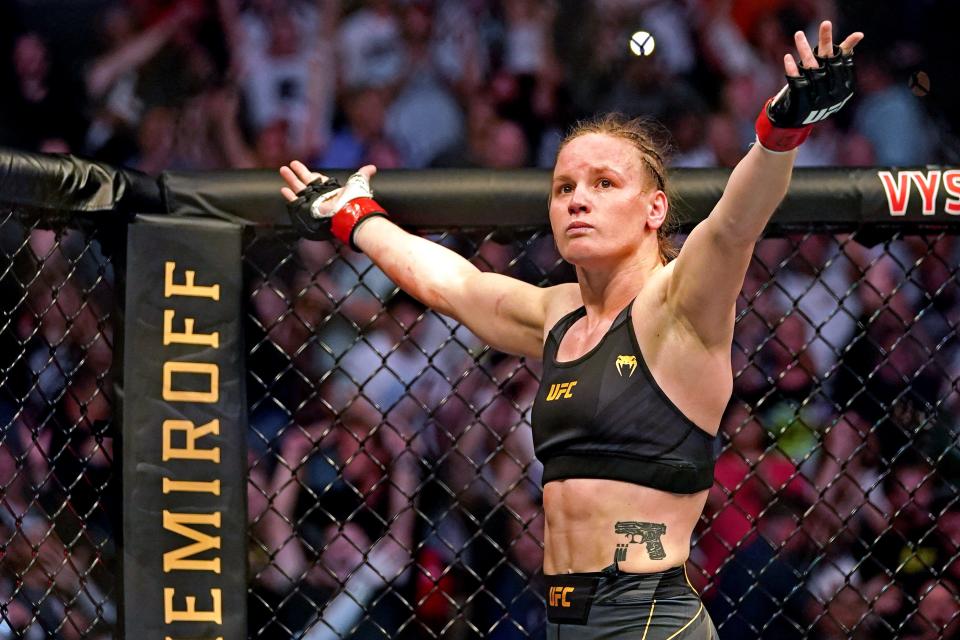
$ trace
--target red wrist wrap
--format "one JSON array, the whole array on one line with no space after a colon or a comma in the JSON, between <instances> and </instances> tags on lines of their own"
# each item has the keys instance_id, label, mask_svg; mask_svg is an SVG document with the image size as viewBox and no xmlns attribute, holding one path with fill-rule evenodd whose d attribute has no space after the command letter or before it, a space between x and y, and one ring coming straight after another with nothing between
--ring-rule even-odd
<instances>
[{"instance_id":1,"label":"red wrist wrap","mask_svg":"<svg viewBox=\"0 0 960 640\"><path fill-rule=\"evenodd\" d=\"M359 197L350 201L334 214L331 221L331 231L334 236L357 251L362 251L353 243L353 237L362 219L370 217L382 216L386 217L387 215L383 208L371 198L365 197Z\"/></svg>"},{"instance_id":2,"label":"red wrist wrap","mask_svg":"<svg viewBox=\"0 0 960 640\"><path fill-rule=\"evenodd\" d=\"M801 145L810 134L813 124L798 128L784 128L774 126L767 113L767 109L772 99L771 97L764 106L756 120L755 127L759 143L765 148L771 151L783 152L791 150Z\"/></svg>"}]
</instances>

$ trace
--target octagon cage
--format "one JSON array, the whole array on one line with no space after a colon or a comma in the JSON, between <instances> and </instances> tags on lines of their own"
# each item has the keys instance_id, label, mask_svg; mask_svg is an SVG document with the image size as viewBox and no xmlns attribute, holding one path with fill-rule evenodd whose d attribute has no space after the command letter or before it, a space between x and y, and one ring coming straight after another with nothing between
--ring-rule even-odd
<instances>
[{"instance_id":1,"label":"octagon cage","mask_svg":"<svg viewBox=\"0 0 960 640\"><path fill-rule=\"evenodd\" d=\"M4 632L12 637L97 638L128 636L142 606L125 596L120 561L126 547L120 466L138 464L120 455L119 364L124 351L125 231L137 213L220 218L242 226L242 341L246 395L246 434L234 434L246 452L246 591L236 612L249 638L544 639L542 467L533 454L530 413L541 370L540 362L495 352L466 328L404 294L364 255L330 242L300 240L286 226L272 179L262 172L164 175L158 184L105 166L101 178L110 194L94 214L88 182L65 188L61 177L88 165L31 155L35 164L10 164L0 183L0 365L1 608ZM891 216L879 170L825 171L798 172L791 194L756 247L738 303L733 351L734 393L719 428L715 481L694 535L687 573L724 638L957 638L960 508L957 501L960 358L956 336L960 313L960 225L943 193L932 214L911 209ZM422 172L382 175L381 197L398 221L488 270L544 286L574 280L572 268L560 259L544 220L545 174L475 172L433 173L434 194L415 194ZM676 241L709 211L725 180L723 172L677 172L685 219Z\"/></svg>"}]
</instances>

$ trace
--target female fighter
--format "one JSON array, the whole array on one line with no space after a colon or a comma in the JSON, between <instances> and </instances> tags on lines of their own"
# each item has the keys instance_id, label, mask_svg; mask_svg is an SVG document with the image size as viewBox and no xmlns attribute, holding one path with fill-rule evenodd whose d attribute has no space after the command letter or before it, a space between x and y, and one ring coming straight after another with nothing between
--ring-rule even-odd
<instances>
[{"instance_id":1,"label":"female fighter","mask_svg":"<svg viewBox=\"0 0 960 640\"><path fill-rule=\"evenodd\" d=\"M737 165L711 215L693 229L676 258L671 260L660 232L668 216L665 169L660 152L641 123L611 115L579 124L561 145L552 178L549 220L560 255L576 267L577 282L541 288L493 273L483 273L452 251L399 229L371 197L372 166L363 167L343 188L295 161L280 170L287 186L282 189L296 225L309 236L327 231L369 256L395 283L431 308L456 319L497 349L545 361L533 415L535 449L544 466L544 572L547 578L548 638L606 639L714 638L714 627L684 572L692 535L713 480L713 440L732 391L731 349L736 304L754 245L787 189L796 152L814 124L837 112L853 94L852 50L864 35L855 32L835 47L830 22L820 25L817 55L801 32L795 35L800 64L788 53L783 60L788 85L765 105L756 122L757 141Z\"/></svg>"}]
</instances>

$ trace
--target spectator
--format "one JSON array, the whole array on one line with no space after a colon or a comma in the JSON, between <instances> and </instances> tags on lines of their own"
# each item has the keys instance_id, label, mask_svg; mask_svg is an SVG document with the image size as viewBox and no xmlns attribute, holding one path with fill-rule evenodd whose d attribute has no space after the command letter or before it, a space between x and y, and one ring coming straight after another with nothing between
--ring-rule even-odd
<instances>
[{"instance_id":1,"label":"spectator","mask_svg":"<svg viewBox=\"0 0 960 640\"><path fill-rule=\"evenodd\" d=\"M269 507L258 500L264 510L259 514L252 514L272 563L258 577L279 597L293 588L306 589L313 600L327 603L318 611L291 606L281 607L284 627L303 630L303 637L314 640L340 637L360 624L361 630L351 637L364 638L377 629L364 630L368 606L383 589L395 581L408 581L413 549L414 512L411 500L417 487L418 458L389 427L368 438L352 431L364 427L365 420L348 422L330 429L317 425L305 431L295 428L284 437L276 469L266 491ZM388 513L377 518L376 533L358 523L352 515L358 510L337 511L341 516L322 527L322 535L307 547L293 527L302 521L296 514L296 505L302 487L308 487L311 494L329 501L328 486L311 486L309 478L310 459L328 439L332 439L336 455L341 459L348 484L361 500L373 499L376 492L387 492ZM377 467L389 470L389 478L378 477ZM308 558L313 552L320 555L314 562ZM387 449L376 449L378 439Z\"/></svg>"},{"instance_id":2,"label":"spectator","mask_svg":"<svg viewBox=\"0 0 960 640\"><path fill-rule=\"evenodd\" d=\"M325 147L329 139L334 107L337 76L336 66L327 62L334 58L333 36L336 25L336 3L299 1L257 0L248 11L237 12L236 0L220 0L221 15L230 43L232 63L237 83L245 99L247 120L258 142L257 150L261 160L273 155L262 147L268 143L262 137L279 135L278 123L283 122L283 149L299 157L311 157ZM237 109L232 109L231 119L235 120Z\"/></svg>"},{"instance_id":3,"label":"spectator","mask_svg":"<svg viewBox=\"0 0 960 640\"><path fill-rule=\"evenodd\" d=\"M889 62L879 57L866 55L858 63L858 88L862 94L855 104L854 130L865 137L872 145L877 163L886 166L905 166L922 165L933 156L933 143L928 118L905 84L894 81Z\"/></svg>"},{"instance_id":4,"label":"spectator","mask_svg":"<svg viewBox=\"0 0 960 640\"><path fill-rule=\"evenodd\" d=\"M796 480L796 466L774 443L760 421L742 403L732 402L720 427L730 442L718 459L715 471L716 482L708 497L708 507L711 515L699 540L697 565L704 575L701 584L711 581L737 551L750 544L755 534L756 523L766 508L783 493L790 492L803 496L803 488Z\"/></svg>"},{"instance_id":5,"label":"spectator","mask_svg":"<svg viewBox=\"0 0 960 640\"><path fill-rule=\"evenodd\" d=\"M387 110L389 105L386 90L373 88L351 90L341 97L342 109L345 119L342 125L336 130L324 151L318 160L320 166L332 168L343 168L359 166L369 163L374 163L385 168L396 168L402 166L402 160L394 144L387 136L385 131Z\"/></svg>"},{"instance_id":6,"label":"spectator","mask_svg":"<svg viewBox=\"0 0 960 640\"><path fill-rule=\"evenodd\" d=\"M529 151L526 138L520 126L510 120L495 120L491 124L489 129L484 137L484 143L480 155L480 166L495 169L516 169L528 165Z\"/></svg>"},{"instance_id":7,"label":"spectator","mask_svg":"<svg viewBox=\"0 0 960 640\"><path fill-rule=\"evenodd\" d=\"M489 593L481 602L482 615L476 624L485 637L491 640L523 640L527 638L545 640L545 613L540 599L543 579L541 571L544 520L542 510L537 500L526 487L521 487L507 495L504 518L506 522L504 546L507 561L496 566L485 581L489 586Z\"/></svg>"},{"instance_id":8,"label":"spectator","mask_svg":"<svg viewBox=\"0 0 960 640\"><path fill-rule=\"evenodd\" d=\"M433 58L430 46L433 30L433 8L427 3L409 3L402 13L402 32L407 54L405 77L394 100L387 109L385 128L387 134L397 145L406 167L425 168L443 151L456 143L463 134L463 114Z\"/></svg>"},{"instance_id":9,"label":"spectator","mask_svg":"<svg viewBox=\"0 0 960 640\"><path fill-rule=\"evenodd\" d=\"M349 15L341 22L336 36L340 58L340 71L343 88L347 91L366 88L388 88L400 82L407 62L406 43L402 35L402 27L391 2L387 0L365 0L360 8Z\"/></svg>"},{"instance_id":10,"label":"spectator","mask_svg":"<svg viewBox=\"0 0 960 640\"><path fill-rule=\"evenodd\" d=\"M797 531L798 515L802 508L790 502L782 502L771 506L758 523L759 536L735 552L730 562L720 573L717 585L718 595L709 605L711 615L717 622L720 640L768 636L784 640L805 638L811 621L806 618L806 596L800 577L805 569L808 539Z\"/></svg>"},{"instance_id":11,"label":"spectator","mask_svg":"<svg viewBox=\"0 0 960 640\"><path fill-rule=\"evenodd\" d=\"M56 150L62 152L78 150L82 141L86 124L83 118L82 92L68 75L53 72L56 68L50 49L42 36L34 31L17 36L13 44L12 57L13 81L0 109L0 119L4 123L0 129L0 143L35 150Z\"/></svg>"},{"instance_id":12,"label":"spectator","mask_svg":"<svg viewBox=\"0 0 960 640\"><path fill-rule=\"evenodd\" d=\"M923 584L937 577L937 567L944 566L943 548L935 536L935 521L932 511L936 489L936 480L928 463L917 455L902 455L884 479L883 486L889 508L882 530L867 529L862 536L862 571L867 581L876 578L887 584L893 579L904 594L899 606L886 612L885 618L892 628L897 628L906 620Z\"/></svg>"},{"instance_id":13,"label":"spectator","mask_svg":"<svg viewBox=\"0 0 960 640\"><path fill-rule=\"evenodd\" d=\"M102 17L102 34L106 50L91 63L86 72L85 79L87 99L95 106L93 121L87 132L85 147L88 151L101 153L102 157L121 160L129 155L131 132L137 128L146 105L141 94L142 87L156 88L154 75L143 76L144 67L172 42L181 30L187 30L195 25L201 16L199 5L192 0L180 0L151 26L141 29L136 26L134 14L121 4L110 5ZM112 150L105 149L108 143L114 146Z\"/></svg>"},{"instance_id":14,"label":"spectator","mask_svg":"<svg viewBox=\"0 0 960 640\"><path fill-rule=\"evenodd\" d=\"M920 598L916 613L910 620L910 632L904 637L908 640L954 640L960 636L960 605L957 588L954 584L948 581L930 581L922 586L920 592Z\"/></svg>"}]
</instances>

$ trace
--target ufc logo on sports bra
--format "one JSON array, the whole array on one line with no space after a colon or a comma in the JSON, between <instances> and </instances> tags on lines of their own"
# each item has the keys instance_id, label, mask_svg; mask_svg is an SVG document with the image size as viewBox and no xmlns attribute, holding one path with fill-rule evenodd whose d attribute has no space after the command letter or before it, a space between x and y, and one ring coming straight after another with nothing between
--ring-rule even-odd
<instances>
[{"instance_id":1,"label":"ufc logo on sports bra","mask_svg":"<svg viewBox=\"0 0 960 640\"><path fill-rule=\"evenodd\" d=\"M577 383L577 381L569 381L571 382L556 383L552 384L546 396L546 401L553 401L558 399L569 398L573 397L572 392L573 388Z\"/></svg>"},{"instance_id":2,"label":"ufc logo on sports bra","mask_svg":"<svg viewBox=\"0 0 960 640\"><path fill-rule=\"evenodd\" d=\"M575 589L574 587L568 587L555 586L549 588L549 605L552 607L558 607L569 608L571 605L567 598Z\"/></svg>"}]
</instances>

